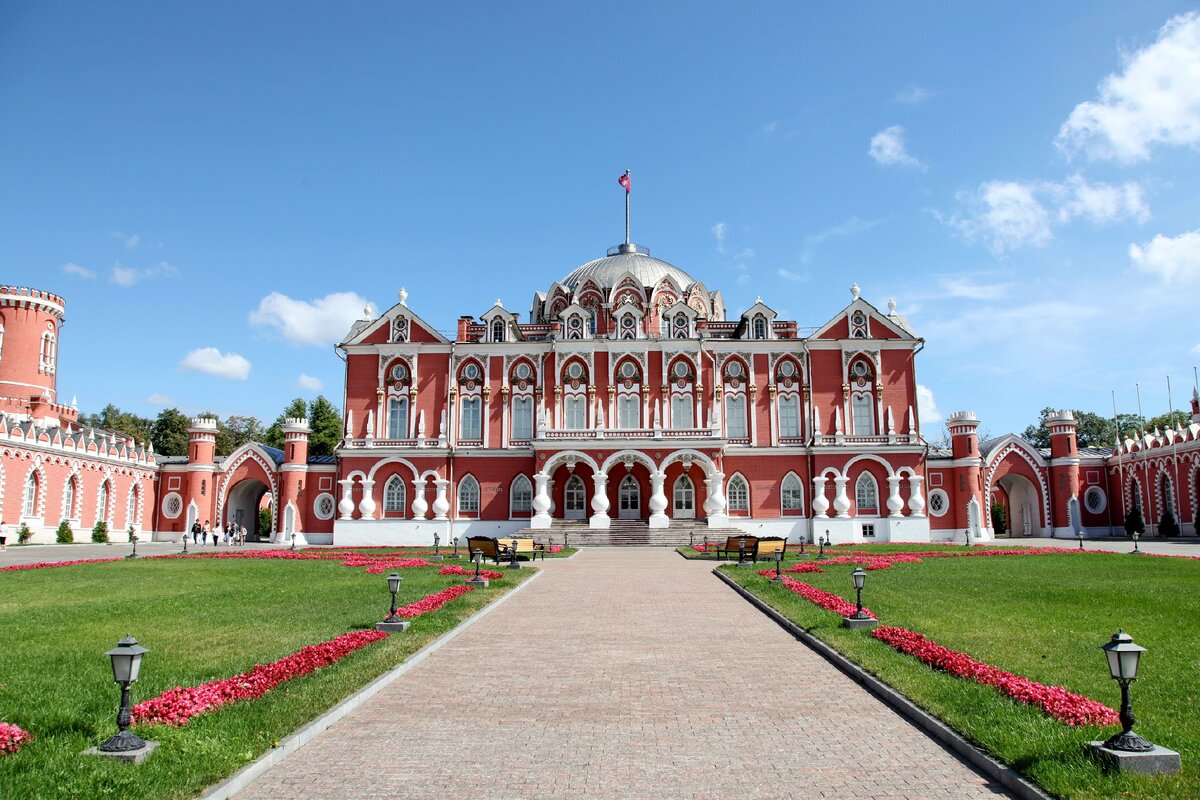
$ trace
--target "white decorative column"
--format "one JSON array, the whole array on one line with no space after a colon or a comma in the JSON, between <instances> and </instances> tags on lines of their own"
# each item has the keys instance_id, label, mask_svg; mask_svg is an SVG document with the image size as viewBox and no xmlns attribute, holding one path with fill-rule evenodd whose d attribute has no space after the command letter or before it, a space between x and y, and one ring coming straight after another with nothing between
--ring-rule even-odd
<instances>
[{"instance_id":1,"label":"white decorative column","mask_svg":"<svg viewBox=\"0 0 1200 800\"><path fill-rule=\"evenodd\" d=\"M727 513L726 499L723 493L724 479L724 474L717 470L706 483L709 488L709 495L704 507L708 513L708 527L713 528L729 527L729 521ZM708 511L711 506L712 511Z\"/></svg>"},{"instance_id":2,"label":"white decorative column","mask_svg":"<svg viewBox=\"0 0 1200 800\"><path fill-rule=\"evenodd\" d=\"M815 517L828 517L827 513L830 505L825 493L825 488L826 478L823 476L815 476L813 479L813 497L811 506Z\"/></svg>"},{"instance_id":3,"label":"white decorative column","mask_svg":"<svg viewBox=\"0 0 1200 800\"><path fill-rule=\"evenodd\" d=\"M447 491L450 481L443 479L435 479L436 495L432 507L434 514L434 519L440 521L446 521L450 505L447 495Z\"/></svg>"},{"instance_id":4,"label":"white decorative column","mask_svg":"<svg viewBox=\"0 0 1200 800\"><path fill-rule=\"evenodd\" d=\"M670 521L665 512L668 502L664 492L665 475L661 472L655 471L650 474L651 484L651 494L648 505L650 510L649 525L650 529L663 528L668 528Z\"/></svg>"},{"instance_id":5,"label":"white decorative column","mask_svg":"<svg viewBox=\"0 0 1200 800\"><path fill-rule=\"evenodd\" d=\"M423 479L413 481L414 493L414 497L411 507L412 514L414 520L423 520L427 518L428 504L426 497L427 482Z\"/></svg>"},{"instance_id":6,"label":"white decorative column","mask_svg":"<svg viewBox=\"0 0 1200 800\"><path fill-rule=\"evenodd\" d=\"M890 518L898 518L902 516L901 512L904 506L903 500L900 496L900 488L901 476L895 475L887 477L887 481L889 486L889 495L886 502Z\"/></svg>"},{"instance_id":7,"label":"white decorative column","mask_svg":"<svg viewBox=\"0 0 1200 800\"><path fill-rule=\"evenodd\" d=\"M344 479L339 481L342 488L342 497L338 504L339 518L345 520L352 519L355 506L352 498L353 482L351 479Z\"/></svg>"},{"instance_id":8,"label":"white decorative column","mask_svg":"<svg viewBox=\"0 0 1200 800\"><path fill-rule=\"evenodd\" d=\"M843 476L839 476L834 478L836 490L833 506L837 518L849 518L848 512L851 504L845 488L849 478Z\"/></svg>"},{"instance_id":9,"label":"white decorative column","mask_svg":"<svg viewBox=\"0 0 1200 800\"><path fill-rule=\"evenodd\" d=\"M548 476L542 473L538 473L534 475L535 481L535 492L532 502L533 514L530 527L534 529L547 529L551 527L552 519L549 513L551 502L548 485Z\"/></svg>"},{"instance_id":10,"label":"white decorative column","mask_svg":"<svg viewBox=\"0 0 1200 800\"><path fill-rule=\"evenodd\" d=\"M372 495L374 481L368 480L362 481L362 489L363 493L358 508L362 519L374 519L374 515L377 507Z\"/></svg>"},{"instance_id":11,"label":"white decorative column","mask_svg":"<svg viewBox=\"0 0 1200 800\"><path fill-rule=\"evenodd\" d=\"M908 504L912 516L924 516L925 501L922 492L922 487L923 477L914 474L909 476L909 482L910 498Z\"/></svg>"},{"instance_id":12,"label":"white decorative column","mask_svg":"<svg viewBox=\"0 0 1200 800\"><path fill-rule=\"evenodd\" d=\"M610 527L610 518L607 513L610 503L607 494L607 486L608 476L604 474L595 474L594 479L594 492L591 502L593 513L590 519L590 528L605 529Z\"/></svg>"}]
</instances>

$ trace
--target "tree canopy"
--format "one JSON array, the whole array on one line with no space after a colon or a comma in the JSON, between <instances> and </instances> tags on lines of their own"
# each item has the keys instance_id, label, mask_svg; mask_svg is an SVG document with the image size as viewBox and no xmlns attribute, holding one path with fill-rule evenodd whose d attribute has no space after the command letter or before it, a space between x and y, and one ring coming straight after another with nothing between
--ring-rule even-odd
<instances>
[{"instance_id":1,"label":"tree canopy","mask_svg":"<svg viewBox=\"0 0 1200 800\"><path fill-rule=\"evenodd\" d=\"M1093 412L1073 410L1077 423L1077 441L1079 447L1091 447L1112 448L1117 440L1117 425L1123 437L1135 437L1140 430L1150 431L1173 426L1178 423L1190 420L1190 414L1179 411L1146 420L1137 414L1119 414L1115 425L1113 419ZM1060 413L1058 409L1047 407L1041 410L1037 424L1028 426L1022 434L1025 439L1037 447L1050 447L1050 435L1046 420Z\"/></svg>"}]
</instances>

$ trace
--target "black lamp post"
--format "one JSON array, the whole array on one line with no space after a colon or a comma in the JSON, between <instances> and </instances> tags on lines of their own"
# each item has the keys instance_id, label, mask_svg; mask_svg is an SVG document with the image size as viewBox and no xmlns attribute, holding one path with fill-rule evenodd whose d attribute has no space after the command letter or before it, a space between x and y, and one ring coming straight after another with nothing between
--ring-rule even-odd
<instances>
[{"instance_id":1,"label":"black lamp post","mask_svg":"<svg viewBox=\"0 0 1200 800\"><path fill-rule=\"evenodd\" d=\"M98 750L103 753L123 753L142 749L148 746L146 741L128 731L132 721L129 700L129 686L138 679L142 657L148 650L140 646L135 638L127 636L119 641L116 647L105 654L110 657L114 680L121 688L121 698L117 721L119 732L98 746Z\"/></svg>"},{"instance_id":2,"label":"black lamp post","mask_svg":"<svg viewBox=\"0 0 1200 800\"><path fill-rule=\"evenodd\" d=\"M474 549L471 559L475 565L475 575L466 582L470 584L484 587L488 586L488 579L482 577L480 570L483 559L483 553L481 549Z\"/></svg>"},{"instance_id":3,"label":"black lamp post","mask_svg":"<svg viewBox=\"0 0 1200 800\"><path fill-rule=\"evenodd\" d=\"M965 536L965 545L971 548L972 544L970 533L970 529L968 528L964 530Z\"/></svg>"},{"instance_id":4,"label":"black lamp post","mask_svg":"<svg viewBox=\"0 0 1200 800\"><path fill-rule=\"evenodd\" d=\"M389 615L382 621L386 623L397 623L404 622L403 618L397 615L396 601L396 597L402 581L402 577L397 572L393 572L387 576L387 582L391 597L391 601Z\"/></svg>"},{"instance_id":5,"label":"black lamp post","mask_svg":"<svg viewBox=\"0 0 1200 800\"><path fill-rule=\"evenodd\" d=\"M1139 531L1134 530L1131 535L1133 540L1134 546L1133 550L1131 554L1141 554L1138 544L1140 535Z\"/></svg>"},{"instance_id":6,"label":"black lamp post","mask_svg":"<svg viewBox=\"0 0 1200 800\"><path fill-rule=\"evenodd\" d=\"M521 567L518 561L517 546L517 541L515 537L510 540L510 562L507 566L507 569L513 570L514 569L520 569Z\"/></svg>"},{"instance_id":7,"label":"black lamp post","mask_svg":"<svg viewBox=\"0 0 1200 800\"><path fill-rule=\"evenodd\" d=\"M568 532L564 529L563 536L563 546L565 549L568 545Z\"/></svg>"},{"instance_id":8,"label":"black lamp post","mask_svg":"<svg viewBox=\"0 0 1200 800\"><path fill-rule=\"evenodd\" d=\"M188 536L186 530L182 538L183 540L183 554L186 555L188 554Z\"/></svg>"},{"instance_id":9,"label":"black lamp post","mask_svg":"<svg viewBox=\"0 0 1200 800\"><path fill-rule=\"evenodd\" d=\"M295 550L296 536L295 529L291 533L291 541L290 550L294 552Z\"/></svg>"},{"instance_id":10,"label":"black lamp post","mask_svg":"<svg viewBox=\"0 0 1200 800\"><path fill-rule=\"evenodd\" d=\"M1084 533L1082 529L1076 530L1076 535L1078 539L1079 547L1080 551L1084 550Z\"/></svg>"},{"instance_id":11,"label":"black lamp post","mask_svg":"<svg viewBox=\"0 0 1200 800\"><path fill-rule=\"evenodd\" d=\"M138 558L136 546L138 540L136 536L132 536L131 539L132 546L132 550L130 554L126 556L126 559L134 559Z\"/></svg>"},{"instance_id":12,"label":"black lamp post","mask_svg":"<svg viewBox=\"0 0 1200 800\"><path fill-rule=\"evenodd\" d=\"M782 549L776 549L774 552L774 557L776 570L776 574L773 580L774 582L782 584L783 582L783 577L781 571L781 565L783 557L783 553Z\"/></svg>"},{"instance_id":13,"label":"black lamp post","mask_svg":"<svg viewBox=\"0 0 1200 800\"><path fill-rule=\"evenodd\" d=\"M738 544L738 549L739 555L738 566L744 566L748 564L746 560L745 541L745 537L739 537Z\"/></svg>"},{"instance_id":14,"label":"black lamp post","mask_svg":"<svg viewBox=\"0 0 1200 800\"><path fill-rule=\"evenodd\" d=\"M453 542L453 550L451 558L455 560L459 558L457 551L460 537L454 537Z\"/></svg>"},{"instance_id":15,"label":"black lamp post","mask_svg":"<svg viewBox=\"0 0 1200 800\"><path fill-rule=\"evenodd\" d=\"M1130 636L1119 629L1107 644L1100 647L1105 653L1112 678L1119 683L1121 690L1121 707L1119 715L1123 730L1105 741L1103 746L1111 750L1130 752L1144 752L1153 750L1155 746L1132 731L1135 720L1131 707L1129 687L1136 678L1141 655L1147 649L1135 644Z\"/></svg>"},{"instance_id":16,"label":"black lamp post","mask_svg":"<svg viewBox=\"0 0 1200 800\"><path fill-rule=\"evenodd\" d=\"M862 566L857 566L851 574L852 581L856 591L856 612L852 615L851 619L859 620L870 619L868 615L864 613L862 603L861 594L865 583L866 573Z\"/></svg>"},{"instance_id":17,"label":"black lamp post","mask_svg":"<svg viewBox=\"0 0 1200 800\"><path fill-rule=\"evenodd\" d=\"M827 543L829 533L827 529L824 539L818 535L819 548L819 552L817 556L817 560L824 560L826 557L824 553L824 548Z\"/></svg>"},{"instance_id":18,"label":"black lamp post","mask_svg":"<svg viewBox=\"0 0 1200 800\"><path fill-rule=\"evenodd\" d=\"M800 554L803 555L805 554L805 545L807 536L802 536L800 539Z\"/></svg>"}]
</instances>

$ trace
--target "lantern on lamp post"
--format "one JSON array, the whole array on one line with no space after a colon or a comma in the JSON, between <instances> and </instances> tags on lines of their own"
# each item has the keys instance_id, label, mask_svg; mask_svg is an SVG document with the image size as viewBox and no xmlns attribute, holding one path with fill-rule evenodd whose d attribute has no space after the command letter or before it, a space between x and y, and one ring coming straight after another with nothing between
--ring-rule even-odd
<instances>
[{"instance_id":1,"label":"lantern on lamp post","mask_svg":"<svg viewBox=\"0 0 1200 800\"><path fill-rule=\"evenodd\" d=\"M408 629L411 623L399 615L396 606L396 598L403 579L398 572L391 572L386 579L391 598L389 614L383 621L376 623L376 630L391 632L402 632Z\"/></svg>"},{"instance_id":2,"label":"lantern on lamp post","mask_svg":"<svg viewBox=\"0 0 1200 800\"><path fill-rule=\"evenodd\" d=\"M132 722L132 718L129 701L129 686L139 678L142 657L149 651L139 645L134 637L126 636L120 640L115 648L105 653L110 658L114 682L121 686L121 696L117 722L119 732L95 748L101 753L109 754L118 753L126 753L142 750L148 747L148 743L128 730Z\"/></svg>"},{"instance_id":3,"label":"lantern on lamp post","mask_svg":"<svg viewBox=\"0 0 1200 800\"><path fill-rule=\"evenodd\" d=\"M783 557L783 548L776 548L774 552L775 568L776 576L772 579L774 583L782 584L784 579L782 575L781 568Z\"/></svg>"},{"instance_id":4,"label":"lantern on lamp post","mask_svg":"<svg viewBox=\"0 0 1200 800\"><path fill-rule=\"evenodd\" d=\"M878 620L866 613L862 604L862 590L865 584L867 573L861 566L857 566L851 574L852 583L856 591L856 611L851 615L843 618L843 627L852 629L867 628L875 628L878 624Z\"/></svg>"}]
</instances>

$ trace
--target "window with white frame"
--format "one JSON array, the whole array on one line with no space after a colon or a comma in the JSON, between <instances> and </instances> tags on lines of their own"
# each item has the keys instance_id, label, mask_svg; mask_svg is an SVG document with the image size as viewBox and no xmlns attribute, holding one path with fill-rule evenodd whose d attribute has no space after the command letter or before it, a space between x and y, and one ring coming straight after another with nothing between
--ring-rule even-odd
<instances>
[{"instance_id":1,"label":"window with white frame","mask_svg":"<svg viewBox=\"0 0 1200 800\"><path fill-rule=\"evenodd\" d=\"M106 480L100 486L97 505L97 520L109 521L109 484Z\"/></svg>"},{"instance_id":2,"label":"window with white frame","mask_svg":"<svg viewBox=\"0 0 1200 800\"><path fill-rule=\"evenodd\" d=\"M727 505L730 512L749 512L749 491L747 481L740 475L734 475L728 482L726 491L727 501Z\"/></svg>"},{"instance_id":3,"label":"window with white frame","mask_svg":"<svg viewBox=\"0 0 1200 800\"><path fill-rule=\"evenodd\" d=\"M405 397L390 397L388 401L387 425L386 438L395 440L407 438L408 430L408 418L409 400Z\"/></svg>"},{"instance_id":4,"label":"window with white frame","mask_svg":"<svg viewBox=\"0 0 1200 800\"><path fill-rule=\"evenodd\" d=\"M565 428L572 430L584 430L587 426L587 418L586 397L580 394L568 396L564 399L565 421Z\"/></svg>"},{"instance_id":5,"label":"window with white frame","mask_svg":"<svg viewBox=\"0 0 1200 800\"><path fill-rule=\"evenodd\" d=\"M637 394L624 394L618 397L618 426L622 429L636 429L640 427L640 399Z\"/></svg>"},{"instance_id":6,"label":"window with white frame","mask_svg":"<svg viewBox=\"0 0 1200 800\"><path fill-rule=\"evenodd\" d=\"M694 485L691 480L687 475L681 475L676 481L674 485L673 496L673 507L675 511L690 511L694 509L694 504L695 492Z\"/></svg>"},{"instance_id":7,"label":"window with white frame","mask_svg":"<svg viewBox=\"0 0 1200 800\"><path fill-rule=\"evenodd\" d=\"M77 478L72 475L68 480L64 487L63 510L63 519L76 519L75 509L77 492Z\"/></svg>"},{"instance_id":8,"label":"window with white frame","mask_svg":"<svg viewBox=\"0 0 1200 800\"><path fill-rule=\"evenodd\" d=\"M497 318L493 320L491 328L492 332L492 342L505 342L505 325L504 320L500 318Z\"/></svg>"},{"instance_id":9,"label":"window with white frame","mask_svg":"<svg viewBox=\"0 0 1200 800\"><path fill-rule=\"evenodd\" d=\"M690 337L690 321L686 314L680 312L675 315L672 326L672 337L678 339L685 339Z\"/></svg>"},{"instance_id":10,"label":"window with white frame","mask_svg":"<svg viewBox=\"0 0 1200 800\"><path fill-rule=\"evenodd\" d=\"M1161 495L1163 510L1170 510L1174 517L1176 510L1173 483L1168 475L1163 474L1161 478Z\"/></svg>"},{"instance_id":11,"label":"window with white frame","mask_svg":"<svg viewBox=\"0 0 1200 800\"><path fill-rule=\"evenodd\" d=\"M528 477L524 475L520 475L513 481L510 494L511 510L512 514L529 514L532 510L532 485Z\"/></svg>"},{"instance_id":12,"label":"window with white frame","mask_svg":"<svg viewBox=\"0 0 1200 800\"><path fill-rule=\"evenodd\" d=\"M949 499L947 493L941 489L935 489L929 492L928 501L928 505L931 516L940 517L946 514L949 508Z\"/></svg>"},{"instance_id":13,"label":"window with white frame","mask_svg":"<svg viewBox=\"0 0 1200 800\"><path fill-rule=\"evenodd\" d=\"M855 496L856 512L860 515L876 515L879 509L877 484L872 476L864 471L857 480L855 486Z\"/></svg>"},{"instance_id":14,"label":"window with white frame","mask_svg":"<svg viewBox=\"0 0 1200 800\"><path fill-rule=\"evenodd\" d=\"M677 429L689 429L694 427L693 399L691 394L673 393L671 397L671 427Z\"/></svg>"},{"instance_id":15,"label":"window with white frame","mask_svg":"<svg viewBox=\"0 0 1200 800\"><path fill-rule=\"evenodd\" d=\"M126 526L137 524L138 496L138 486L131 486L127 501Z\"/></svg>"},{"instance_id":16,"label":"window with white frame","mask_svg":"<svg viewBox=\"0 0 1200 800\"><path fill-rule=\"evenodd\" d=\"M803 490L799 478L793 473L789 473L784 479L781 485L781 507L784 512L801 512L803 507Z\"/></svg>"},{"instance_id":17,"label":"window with white frame","mask_svg":"<svg viewBox=\"0 0 1200 800\"><path fill-rule=\"evenodd\" d=\"M637 338L637 320L635 315L631 313L626 313L620 317L619 334L619 338L624 339L633 339Z\"/></svg>"},{"instance_id":18,"label":"window with white frame","mask_svg":"<svg viewBox=\"0 0 1200 800\"><path fill-rule=\"evenodd\" d=\"M480 507L480 488L476 479L472 475L467 475L460 480L458 492L458 511L460 515L478 515Z\"/></svg>"},{"instance_id":19,"label":"window with white frame","mask_svg":"<svg viewBox=\"0 0 1200 800\"><path fill-rule=\"evenodd\" d=\"M874 435L874 413L872 396L868 393L854 393L851 400L852 410L853 434L861 436Z\"/></svg>"},{"instance_id":20,"label":"window with white frame","mask_svg":"<svg viewBox=\"0 0 1200 800\"><path fill-rule=\"evenodd\" d=\"M391 342L402 343L408 341L409 328L408 321L404 316L398 316L393 319L391 329Z\"/></svg>"},{"instance_id":21,"label":"window with white frame","mask_svg":"<svg viewBox=\"0 0 1200 800\"><path fill-rule=\"evenodd\" d=\"M461 404L460 438L464 440L481 440L481 397L464 397Z\"/></svg>"},{"instance_id":22,"label":"window with white frame","mask_svg":"<svg viewBox=\"0 0 1200 800\"><path fill-rule=\"evenodd\" d=\"M394 475L385 483L384 496L384 514L403 514L406 507L406 486L400 475Z\"/></svg>"},{"instance_id":23,"label":"window with white frame","mask_svg":"<svg viewBox=\"0 0 1200 800\"><path fill-rule=\"evenodd\" d=\"M778 403L779 419L779 436L784 437L800 437L799 420L799 400L797 395L793 394L779 395Z\"/></svg>"},{"instance_id":24,"label":"window with white frame","mask_svg":"<svg viewBox=\"0 0 1200 800\"><path fill-rule=\"evenodd\" d=\"M33 472L28 477L25 484L23 496L22 515L28 517L34 517L37 511L39 496L39 481L37 473Z\"/></svg>"},{"instance_id":25,"label":"window with white frame","mask_svg":"<svg viewBox=\"0 0 1200 800\"><path fill-rule=\"evenodd\" d=\"M875 531L875 523L865 523L861 526L863 538L874 538L876 534Z\"/></svg>"},{"instance_id":26,"label":"window with white frame","mask_svg":"<svg viewBox=\"0 0 1200 800\"><path fill-rule=\"evenodd\" d=\"M725 400L726 432L728 438L735 439L747 438L746 401L745 396L741 394L727 394Z\"/></svg>"},{"instance_id":27,"label":"window with white frame","mask_svg":"<svg viewBox=\"0 0 1200 800\"><path fill-rule=\"evenodd\" d=\"M767 339L767 326L766 319L760 315L754 318L753 323L753 338L757 340L763 340Z\"/></svg>"},{"instance_id":28,"label":"window with white frame","mask_svg":"<svg viewBox=\"0 0 1200 800\"><path fill-rule=\"evenodd\" d=\"M533 398L529 396L515 396L512 401L512 439L522 441L532 439L533 409Z\"/></svg>"}]
</instances>

